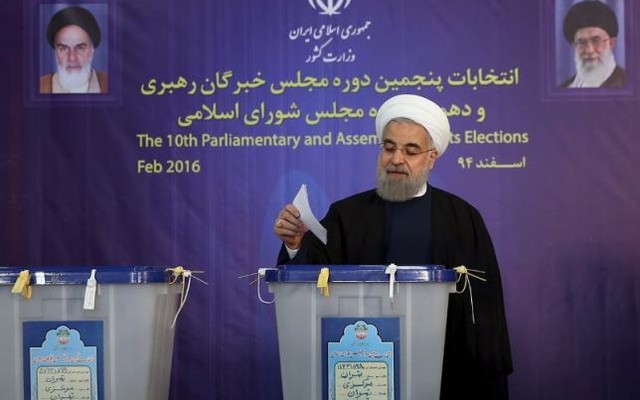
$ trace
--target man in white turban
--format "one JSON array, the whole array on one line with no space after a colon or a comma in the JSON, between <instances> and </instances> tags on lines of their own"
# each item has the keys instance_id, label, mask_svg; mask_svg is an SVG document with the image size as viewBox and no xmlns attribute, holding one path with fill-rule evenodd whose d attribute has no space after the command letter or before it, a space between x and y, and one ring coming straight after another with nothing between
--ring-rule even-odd
<instances>
[{"instance_id":1,"label":"man in white turban","mask_svg":"<svg viewBox=\"0 0 640 400\"><path fill-rule=\"evenodd\" d=\"M437 104L420 96L398 95L389 99L379 108L376 120L376 130L381 143L377 169L377 188L363 192L333 203L321 223L327 230L327 244L323 244L300 220L299 209L288 203L279 213L274 224L274 232L284 242L278 258L278 264L332 264L377 265L394 263L400 265L439 264L454 268L461 265L483 271L487 282L473 281L473 317L469 292L450 296L441 389L441 399L481 398L494 399L508 399L507 375L513 372L499 269L491 239L480 214L473 206L456 196L428 184L428 177L438 158L445 153L451 137L447 116ZM427 373L413 370L413 374Z\"/></svg>"},{"instance_id":2,"label":"man in white turban","mask_svg":"<svg viewBox=\"0 0 640 400\"><path fill-rule=\"evenodd\" d=\"M378 164L377 183L377 192L380 197L391 202L402 202L426 194L428 176L433 167L438 156L443 154L449 143L451 136L450 129L447 117L439 106L426 98L414 95L398 95L388 100L379 108L376 120L376 131L381 143L381 151Z\"/></svg>"}]
</instances>

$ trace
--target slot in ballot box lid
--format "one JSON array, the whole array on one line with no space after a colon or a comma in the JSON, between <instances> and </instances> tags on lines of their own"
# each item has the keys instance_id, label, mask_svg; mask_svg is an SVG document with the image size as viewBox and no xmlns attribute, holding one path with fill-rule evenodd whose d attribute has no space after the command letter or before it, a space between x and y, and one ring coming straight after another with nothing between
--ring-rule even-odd
<instances>
[{"instance_id":1,"label":"slot in ballot box lid","mask_svg":"<svg viewBox=\"0 0 640 400\"><path fill-rule=\"evenodd\" d=\"M0 285L14 284L21 271L27 270L31 273L30 284L47 285L82 285L86 284L92 270L96 270L95 279L102 284L135 284L158 283L169 282L172 273L163 266L98 266L94 267L88 266L25 266L23 267L0 267ZM37 274L40 274L42 281L36 282Z\"/></svg>"},{"instance_id":2,"label":"slot in ballot box lid","mask_svg":"<svg viewBox=\"0 0 640 400\"><path fill-rule=\"evenodd\" d=\"M265 272L265 280L270 283L293 283L316 282L322 268L329 268L329 282L389 282L390 276L386 271L389 266L385 265L280 265L275 268L268 268ZM458 274L452 269L447 268L443 265L431 264L427 265L396 266L395 282L455 282Z\"/></svg>"}]
</instances>

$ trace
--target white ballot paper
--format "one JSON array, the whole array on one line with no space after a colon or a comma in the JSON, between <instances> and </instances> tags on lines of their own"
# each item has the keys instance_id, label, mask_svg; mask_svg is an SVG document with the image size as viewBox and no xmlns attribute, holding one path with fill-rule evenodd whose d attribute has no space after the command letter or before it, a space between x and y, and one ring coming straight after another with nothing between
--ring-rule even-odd
<instances>
[{"instance_id":1,"label":"white ballot paper","mask_svg":"<svg viewBox=\"0 0 640 400\"><path fill-rule=\"evenodd\" d=\"M307 189L306 188L306 184L302 184L292 203L297 208L300 213L300 219L309 229L312 233L326 245L327 241L327 232L314 215L309 205Z\"/></svg>"}]
</instances>

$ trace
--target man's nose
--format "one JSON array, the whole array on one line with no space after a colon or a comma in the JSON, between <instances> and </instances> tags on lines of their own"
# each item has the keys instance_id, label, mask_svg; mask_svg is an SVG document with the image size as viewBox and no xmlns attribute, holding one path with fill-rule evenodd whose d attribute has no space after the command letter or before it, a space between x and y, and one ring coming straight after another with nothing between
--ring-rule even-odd
<instances>
[{"instance_id":1,"label":"man's nose","mask_svg":"<svg viewBox=\"0 0 640 400\"><path fill-rule=\"evenodd\" d=\"M396 148L392 155L391 162L397 165L402 164L406 161L405 160L403 152L401 148Z\"/></svg>"},{"instance_id":2,"label":"man's nose","mask_svg":"<svg viewBox=\"0 0 640 400\"><path fill-rule=\"evenodd\" d=\"M70 61L77 61L78 57L77 51L74 49L70 49L68 55L69 62Z\"/></svg>"},{"instance_id":3,"label":"man's nose","mask_svg":"<svg viewBox=\"0 0 640 400\"><path fill-rule=\"evenodd\" d=\"M586 53L591 53L595 51L596 50L596 46L590 41L586 41L586 43L583 51Z\"/></svg>"}]
</instances>

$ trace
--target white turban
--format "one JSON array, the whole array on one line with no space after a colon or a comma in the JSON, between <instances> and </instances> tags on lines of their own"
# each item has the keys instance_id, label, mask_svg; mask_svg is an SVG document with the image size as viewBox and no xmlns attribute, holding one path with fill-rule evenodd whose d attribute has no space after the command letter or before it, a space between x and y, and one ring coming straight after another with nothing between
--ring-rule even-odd
<instances>
[{"instance_id":1,"label":"white turban","mask_svg":"<svg viewBox=\"0 0 640 400\"><path fill-rule=\"evenodd\" d=\"M423 126L431 136L435 147L440 155L444 153L450 141L451 137L450 127L447 116L441 108L435 103L423 97L409 94L401 94L393 97L384 102L378 110L375 123L378 138L382 141L383 131L387 124L394 118L407 118Z\"/></svg>"}]
</instances>

